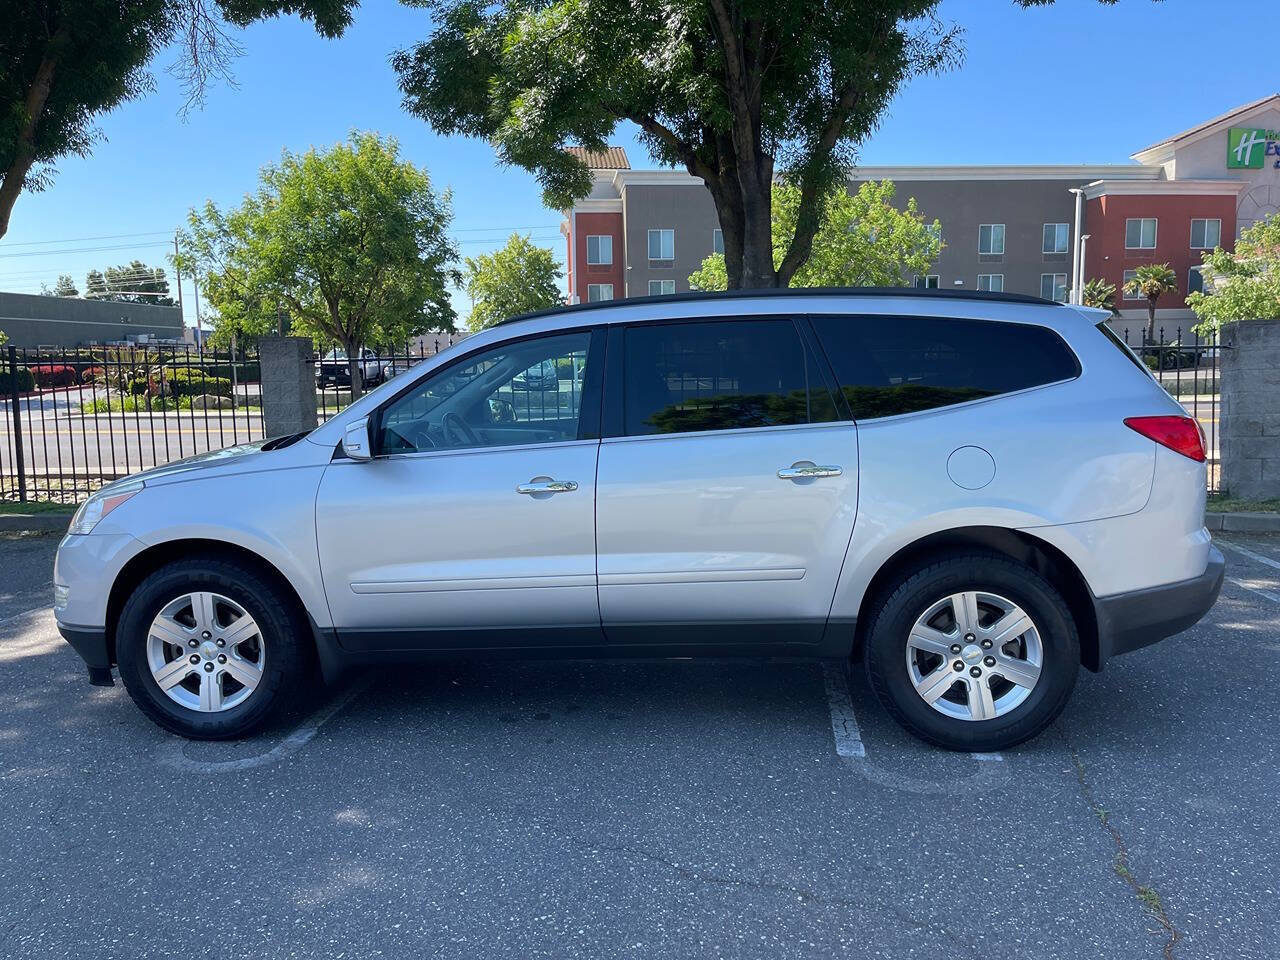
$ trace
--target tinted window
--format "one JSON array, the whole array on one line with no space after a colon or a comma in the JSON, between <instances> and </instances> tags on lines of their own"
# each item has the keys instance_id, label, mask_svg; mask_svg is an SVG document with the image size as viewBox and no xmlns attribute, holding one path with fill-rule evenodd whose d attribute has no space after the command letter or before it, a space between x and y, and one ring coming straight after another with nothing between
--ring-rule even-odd
<instances>
[{"instance_id":1,"label":"tinted window","mask_svg":"<svg viewBox=\"0 0 1280 960\"><path fill-rule=\"evenodd\" d=\"M945 318L878 317L827 317L812 320L856 420L890 416L983 398L1074 377L1080 371L1075 357L1057 334L1044 328L1022 324Z\"/></svg>"},{"instance_id":2,"label":"tinted window","mask_svg":"<svg viewBox=\"0 0 1280 960\"><path fill-rule=\"evenodd\" d=\"M462 360L430 376L385 408L379 420L379 453L386 454L577 440L590 333L584 332L509 342Z\"/></svg>"},{"instance_id":3,"label":"tinted window","mask_svg":"<svg viewBox=\"0 0 1280 960\"><path fill-rule=\"evenodd\" d=\"M808 356L794 324L788 320L737 320L643 325L628 328L625 334L624 431L629 436L827 422L836 419L835 408L812 356Z\"/></svg>"}]
</instances>

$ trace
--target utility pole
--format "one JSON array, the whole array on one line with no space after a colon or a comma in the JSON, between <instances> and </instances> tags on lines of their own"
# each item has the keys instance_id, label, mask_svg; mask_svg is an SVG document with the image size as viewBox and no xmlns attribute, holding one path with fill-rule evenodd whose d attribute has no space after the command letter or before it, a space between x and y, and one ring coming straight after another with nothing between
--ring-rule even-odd
<instances>
[{"instance_id":1,"label":"utility pole","mask_svg":"<svg viewBox=\"0 0 1280 960\"><path fill-rule=\"evenodd\" d=\"M179 263L179 255L178 234L175 230L174 245L174 266L178 295L178 302L180 310L180 315L183 319L183 324L185 328L185 314L183 305L182 282L182 278Z\"/></svg>"},{"instance_id":2,"label":"utility pole","mask_svg":"<svg viewBox=\"0 0 1280 960\"><path fill-rule=\"evenodd\" d=\"M198 284L193 276L193 284L197 331L198 353L199 358L203 363L203 332L200 308L200 302Z\"/></svg>"}]
</instances>

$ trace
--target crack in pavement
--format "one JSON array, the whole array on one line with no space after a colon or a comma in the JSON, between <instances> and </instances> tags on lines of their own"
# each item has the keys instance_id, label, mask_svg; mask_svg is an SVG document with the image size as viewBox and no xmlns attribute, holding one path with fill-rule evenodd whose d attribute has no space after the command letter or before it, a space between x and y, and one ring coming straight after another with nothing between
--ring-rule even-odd
<instances>
[{"instance_id":1,"label":"crack in pavement","mask_svg":"<svg viewBox=\"0 0 1280 960\"><path fill-rule=\"evenodd\" d=\"M1096 798L1085 773L1085 768L1076 747L1063 735L1071 756L1080 792L1093 814L1111 838L1117 850L1113 863L1113 870L1130 888L1138 900L1143 903L1168 935L1163 950L1164 960L1173 960L1175 944L1183 937L1168 915L1159 894L1153 886L1140 883L1129 865L1129 851L1123 836L1111 821L1109 814Z\"/></svg>"},{"instance_id":2,"label":"crack in pavement","mask_svg":"<svg viewBox=\"0 0 1280 960\"><path fill-rule=\"evenodd\" d=\"M846 897L821 895L805 888L782 883L735 878L706 873L679 864L660 855L638 847L610 845L588 841L576 836L561 834L571 843L577 846L607 853L632 855L663 866L694 882L729 887L738 887L794 896L802 902L816 906L843 906L864 909L867 901ZM932 931L970 952L974 957L985 957L990 955L948 928L932 922L919 920L892 904L879 901L881 906L885 908L906 926L922 931Z\"/></svg>"}]
</instances>

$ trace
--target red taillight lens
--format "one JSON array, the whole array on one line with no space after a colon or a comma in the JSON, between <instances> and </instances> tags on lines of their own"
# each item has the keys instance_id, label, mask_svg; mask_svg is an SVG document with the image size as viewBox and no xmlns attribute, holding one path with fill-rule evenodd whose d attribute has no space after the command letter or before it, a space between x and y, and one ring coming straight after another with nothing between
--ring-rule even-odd
<instances>
[{"instance_id":1,"label":"red taillight lens","mask_svg":"<svg viewBox=\"0 0 1280 960\"><path fill-rule=\"evenodd\" d=\"M1150 416L1148 417L1131 417L1124 420L1125 425L1146 437L1182 455L1199 462L1204 462L1206 458L1202 432L1198 423L1190 417L1182 416Z\"/></svg>"}]
</instances>

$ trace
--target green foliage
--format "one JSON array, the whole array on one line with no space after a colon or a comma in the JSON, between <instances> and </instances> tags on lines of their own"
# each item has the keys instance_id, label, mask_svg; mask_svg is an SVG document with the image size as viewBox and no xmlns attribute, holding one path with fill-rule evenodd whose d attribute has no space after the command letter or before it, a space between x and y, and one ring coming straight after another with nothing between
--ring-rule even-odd
<instances>
[{"instance_id":1,"label":"green foliage","mask_svg":"<svg viewBox=\"0 0 1280 960\"><path fill-rule=\"evenodd\" d=\"M1101 278L1092 278L1083 285L1081 292L1083 305L1110 311L1114 317L1119 312L1115 305L1116 285Z\"/></svg>"},{"instance_id":2,"label":"green foliage","mask_svg":"<svg viewBox=\"0 0 1280 960\"><path fill-rule=\"evenodd\" d=\"M1280 215L1273 214L1242 232L1232 254L1218 247L1204 258L1205 291L1189 294L1187 302L1200 321L1196 331L1204 335L1210 335L1226 323L1237 320L1280 318Z\"/></svg>"},{"instance_id":3,"label":"green foliage","mask_svg":"<svg viewBox=\"0 0 1280 960\"><path fill-rule=\"evenodd\" d=\"M709 0L705 3L637 4L628 0L415 0L432 11L433 32L427 40L393 57L408 109L442 133L485 138L493 144L501 161L532 171L551 207L564 208L590 191L591 179L586 164L563 149L572 143L600 149L621 121L637 124L643 145L663 164L680 165L705 181L714 201L725 238L727 285L752 287L786 285L809 256L809 244L820 219L820 200L845 179L860 144L906 79L953 65L959 61L959 29L933 17L938 0L857 0L817 4L802 0ZM780 264L775 264L769 197L779 173L800 190L793 231Z\"/></svg>"},{"instance_id":4,"label":"green foliage","mask_svg":"<svg viewBox=\"0 0 1280 960\"><path fill-rule=\"evenodd\" d=\"M23 190L44 190L52 181L52 163L69 154L85 156L99 135L93 124L97 116L150 90L154 84L144 68L156 53L177 40L183 49L177 71L193 101L198 101L209 78L226 75L236 44L225 34L219 15L238 27L265 17L294 13L313 21L322 36L338 36L349 23L356 0L135 0L111 3L100 0L9 0L0 17L0 238L6 233L14 203Z\"/></svg>"},{"instance_id":5,"label":"green foliage","mask_svg":"<svg viewBox=\"0 0 1280 960\"><path fill-rule=\"evenodd\" d=\"M796 287L831 286L899 286L908 284L914 276L926 275L942 249L939 221L926 222L911 197L902 211L894 207L895 185L887 181L864 181L853 195L838 185L822 198L820 225L814 237L812 252L807 262L794 273L789 284ZM801 199L799 188L786 183L775 186L772 196L773 252L775 264L781 264L795 230ZM725 290L728 280L724 255L713 253L689 279L692 288L700 290Z\"/></svg>"},{"instance_id":6,"label":"green foliage","mask_svg":"<svg viewBox=\"0 0 1280 960\"><path fill-rule=\"evenodd\" d=\"M15 375L11 373L7 363L0 362L0 396L6 397L10 395L14 388L14 383L16 379L16 388L19 393L29 392L35 389L34 377L30 370L24 367L19 367Z\"/></svg>"},{"instance_id":7,"label":"green foliage","mask_svg":"<svg viewBox=\"0 0 1280 960\"><path fill-rule=\"evenodd\" d=\"M70 275L62 274L58 278L53 288L48 287L42 283L40 292L42 296L76 297L79 293Z\"/></svg>"},{"instance_id":8,"label":"green foliage","mask_svg":"<svg viewBox=\"0 0 1280 960\"><path fill-rule=\"evenodd\" d=\"M210 376L203 368L169 367L137 370L127 383L127 391L134 396L148 395L154 397L184 397L207 395L230 397L232 393L231 379Z\"/></svg>"},{"instance_id":9,"label":"green foliage","mask_svg":"<svg viewBox=\"0 0 1280 960\"><path fill-rule=\"evenodd\" d=\"M0 346L5 346L8 342L8 335L4 331L0 330Z\"/></svg>"},{"instance_id":10,"label":"green foliage","mask_svg":"<svg viewBox=\"0 0 1280 960\"><path fill-rule=\"evenodd\" d=\"M1148 322L1146 338L1149 343L1155 339L1155 313L1157 302L1165 293L1177 293L1177 276L1167 263L1163 264L1143 264L1135 269L1133 278L1124 285L1124 292L1132 296L1139 296L1147 300L1148 308Z\"/></svg>"},{"instance_id":11,"label":"green foliage","mask_svg":"<svg viewBox=\"0 0 1280 960\"><path fill-rule=\"evenodd\" d=\"M468 294L473 302L469 325L474 330L479 330L516 315L555 306L564 302L564 296L559 284L562 273L550 249L534 245L527 236L512 234L505 246L494 253L466 258L464 275Z\"/></svg>"},{"instance_id":12,"label":"green foliage","mask_svg":"<svg viewBox=\"0 0 1280 960\"><path fill-rule=\"evenodd\" d=\"M170 289L164 269L152 267L135 258L130 264L107 268L104 273L93 269L86 274L85 293L86 298L121 302L154 304L164 306L172 306L176 302L169 295Z\"/></svg>"},{"instance_id":13,"label":"green foliage","mask_svg":"<svg viewBox=\"0 0 1280 960\"><path fill-rule=\"evenodd\" d=\"M275 330L277 304L287 307L294 332L310 336L320 345L340 344L354 358L362 346L398 346L427 330L453 330L455 317L446 287L459 281L456 244L446 234L452 218L450 192L436 193L426 172L401 159L397 141L359 132L331 149L284 154L279 164L262 168L259 189L225 214L212 202L189 215L189 230L180 233L178 267L194 275L214 313L214 343L227 343L234 332L252 338Z\"/></svg>"}]
</instances>

